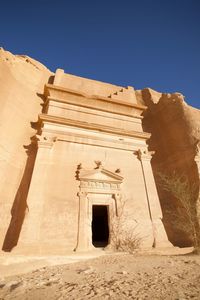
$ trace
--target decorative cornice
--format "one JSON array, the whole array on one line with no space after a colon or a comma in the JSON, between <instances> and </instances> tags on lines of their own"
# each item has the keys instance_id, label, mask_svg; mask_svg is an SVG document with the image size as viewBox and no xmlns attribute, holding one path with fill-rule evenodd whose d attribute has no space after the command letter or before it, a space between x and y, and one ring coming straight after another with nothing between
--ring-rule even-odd
<instances>
[{"instance_id":1,"label":"decorative cornice","mask_svg":"<svg viewBox=\"0 0 200 300\"><path fill-rule=\"evenodd\" d=\"M144 132L139 132L131 130L131 131L123 129L113 127L105 125L90 123L87 122L70 119L55 116L44 114L40 114L39 117L39 121L42 122L53 123L65 125L82 128L96 131L109 133L122 136L126 136L140 138L146 140L150 138L151 134Z\"/></svg>"},{"instance_id":2,"label":"decorative cornice","mask_svg":"<svg viewBox=\"0 0 200 300\"><path fill-rule=\"evenodd\" d=\"M122 104L118 105L118 110L116 111L112 108L109 105L113 103L107 103L108 105L108 107L104 108L101 106L95 106L90 102L85 102L84 100L84 103L79 101L72 101L72 99L71 98L63 99L59 99L51 97L48 97L46 102L45 104L47 108L50 101L51 101L59 103L66 104L74 105L78 107L81 107L98 111L110 113L117 115L120 115L134 118L135 119L143 119L143 116L141 115L143 111L143 110L137 108L131 107L129 109L128 105L127 107ZM124 108L125 106L126 110L125 112L121 110L122 106ZM135 112L140 110L140 114L137 115ZM128 111L127 109L128 107Z\"/></svg>"}]
</instances>

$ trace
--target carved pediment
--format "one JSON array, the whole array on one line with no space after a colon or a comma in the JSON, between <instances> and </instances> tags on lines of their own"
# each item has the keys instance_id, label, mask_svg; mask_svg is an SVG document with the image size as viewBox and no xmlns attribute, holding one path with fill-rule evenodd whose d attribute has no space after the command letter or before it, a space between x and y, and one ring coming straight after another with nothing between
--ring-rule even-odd
<instances>
[{"instance_id":1,"label":"carved pediment","mask_svg":"<svg viewBox=\"0 0 200 300\"><path fill-rule=\"evenodd\" d=\"M80 189L98 193L113 193L120 191L120 187L123 180L123 176L119 175L120 169L118 169L114 172L108 170L104 168L101 161L95 161L96 167L97 168L91 169L84 169L81 164L78 165L77 174L77 179L80 180Z\"/></svg>"},{"instance_id":2,"label":"carved pediment","mask_svg":"<svg viewBox=\"0 0 200 300\"><path fill-rule=\"evenodd\" d=\"M86 170L80 170L79 175L79 180L82 181L89 181L114 183L121 183L123 179L123 177L119 175L114 172L112 172L103 168L102 169Z\"/></svg>"}]
</instances>

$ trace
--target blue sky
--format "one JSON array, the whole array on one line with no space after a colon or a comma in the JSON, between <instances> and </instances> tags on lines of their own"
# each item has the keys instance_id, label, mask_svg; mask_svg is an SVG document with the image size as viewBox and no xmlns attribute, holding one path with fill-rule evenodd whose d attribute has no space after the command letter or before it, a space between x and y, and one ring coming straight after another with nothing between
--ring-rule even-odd
<instances>
[{"instance_id":1,"label":"blue sky","mask_svg":"<svg viewBox=\"0 0 200 300\"><path fill-rule=\"evenodd\" d=\"M89 78L126 86L131 85L138 89L149 87L161 92L180 92L184 94L188 103L200 109L200 0L142 0L138 1L132 0L117 1L107 0L96 1L40 0L8 0L0 1L0 38L1 46L15 54L25 54L38 60L54 71L58 68L63 68L65 72Z\"/></svg>"}]
</instances>

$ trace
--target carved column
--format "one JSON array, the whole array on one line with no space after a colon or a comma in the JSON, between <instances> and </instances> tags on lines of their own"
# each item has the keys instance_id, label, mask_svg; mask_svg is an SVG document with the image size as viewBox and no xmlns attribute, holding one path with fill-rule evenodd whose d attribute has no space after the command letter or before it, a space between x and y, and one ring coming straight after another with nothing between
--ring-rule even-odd
<instances>
[{"instance_id":1,"label":"carved column","mask_svg":"<svg viewBox=\"0 0 200 300\"><path fill-rule=\"evenodd\" d=\"M88 204L87 193L82 191L81 190L78 194L79 200L79 206L78 225L77 244L76 248L74 249L77 251L81 251L88 250L89 244L89 226L88 221L89 223L88 216Z\"/></svg>"},{"instance_id":2,"label":"carved column","mask_svg":"<svg viewBox=\"0 0 200 300\"><path fill-rule=\"evenodd\" d=\"M140 149L134 153L137 154L139 161L140 159L143 176L146 195L147 202L149 213L150 220L152 225L153 243L152 247L167 247L171 246L171 244L168 240L162 221L162 213L158 196L154 178L153 175L151 164L151 159L154 152L150 152L147 150L143 150Z\"/></svg>"},{"instance_id":3,"label":"carved column","mask_svg":"<svg viewBox=\"0 0 200 300\"><path fill-rule=\"evenodd\" d=\"M37 136L38 141L37 142L38 149L31 180L28 194L27 199L27 203L28 211L25 218L22 230L20 237L20 242L25 243L27 247L31 244L39 246L41 241L40 232L43 210L44 202L44 190L47 186L46 181L48 174L47 168L48 168L50 158L49 157L56 139L55 137L42 135L43 136Z\"/></svg>"}]
</instances>

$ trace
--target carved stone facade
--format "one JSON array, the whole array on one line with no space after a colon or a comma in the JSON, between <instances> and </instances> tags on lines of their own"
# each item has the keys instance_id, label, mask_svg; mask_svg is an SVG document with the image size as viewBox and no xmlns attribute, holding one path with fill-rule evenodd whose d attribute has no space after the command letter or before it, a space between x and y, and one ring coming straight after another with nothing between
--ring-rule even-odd
<instances>
[{"instance_id":1,"label":"carved stone facade","mask_svg":"<svg viewBox=\"0 0 200 300\"><path fill-rule=\"evenodd\" d=\"M99 223L95 220L104 211L104 222L108 228L107 245L109 245L111 237L109 231L112 213L117 214L118 204L122 198L126 201L125 213L129 230L135 227L136 222L138 232L143 242L141 246L145 248L158 247L171 247L162 222L162 215L151 166L152 153L148 152L146 141L150 138L150 134L143 131L142 126L142 115L146 107L137 103L134 88L129 88L117 91L117 98L113 90L117 87L107 84L76 77L70 83L68 76L62 70L58 70L55 76L54 83L45 85L45 99L43 113L39 115L39 126L37 138L38 149L27 199L28 211L24 221L19 240L18 248L28 251L39 251L43 253L63 253L74 250L86 251L95 248L93 238L95 231L93 224Z\"/></svg>"},{"instance_id":2,"label":"carved stone facade","mask_svg":"<svg viewBox=\"0 0 200 300\"><path fill-rule=\"evenodd\" d=\"M115 173L109 171L103 168L100 162L95 169L91 170L78 169L78 179L80 183L78 195L79 199L79 211L84 211L84 213L79 215L78 228L78 232L77 245L76 250L80 249L80 250L84 249L88 250L93 248L92 237L92 206L95 205L99 205L106 206L108 211L108 215L110 216L117 213L118 209L118 200L122 197L121 188L121 184L124 178ZM84 225L87 224L87 226Z\"/></svg>"},{"instance_id":3,"label":"carved stone facade","mask_svg":"<svg viewBox=\"0 0 200 300\"><path fill-rule=\"evenodd\" d=\"M127 204L125 213L128 225L132 228L136 226L144 241L143 247L157 247L169 245L165 232L165 228L169 239L173 245L181 247L191 245L190 237L174 226L173 218L176 207L178 217L178 207L175 199L158 184L159 201L152 172L152 166L156 182L159 183L158 171L169 174L175 172L184 176L198 187L196 198L197 214L200 221L199 187L200 169L199 141L200 137L200 110L190 106L184 101L184 97L177 93L169 94L157 92L149 88L137 91L133 88L114 85L66 74L63 70L57 70L55 75L40 63L26 56L16 56L0 48L0 97L1 101L0 154L0 220L0 242L2 250L33 254L46 253L64 254L69 250L78 249L79 221L83 212L86 216L84 223L90 242L86 242L85 249L95 246L93 240L94 223L98 224L98 215L103 213L107 222L104 230L109 243L110 202L115 207L123 198ZM98 166L123 178L121 184L90 180L86 182L78 177L78 172L97 170ZM81 194L83 188L97 192ZM81 204L85 209L81 210ZM162 213L160 208L161 201Z\"/></svg>"}]
</instances>

